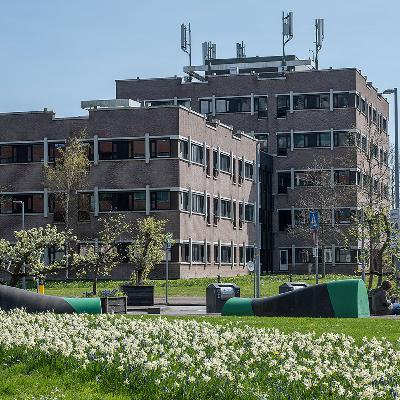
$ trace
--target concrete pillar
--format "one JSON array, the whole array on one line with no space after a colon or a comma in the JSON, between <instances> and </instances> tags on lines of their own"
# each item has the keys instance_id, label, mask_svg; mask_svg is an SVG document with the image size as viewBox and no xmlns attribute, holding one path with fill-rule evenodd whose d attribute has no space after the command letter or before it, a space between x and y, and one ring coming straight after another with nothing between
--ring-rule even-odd
<instances>
[{"instance_id":1,"label":"concrete pillar","mask_svg":"<svg viewBox=\"0 0 400 400\"><path fill-rule=\"evenodd\" d=\"M192 238L189 238L189 259L190 267L192 267L193 261L192 253L193 255L192 250Z\"/></svg>"},{"instance_id":2,"label":"concrete pillar","mask_svg":"<svg viewBox=\"0 0 400 400\"><path fill-rule=\"evenodd\" d=\"M233 177L233 160L234 162L233 157L233 153L231 150L230 155L230 173L232 179Z\"/></svg>"},{"instance_id":3,"label":"concrete pillar","mask_svg":"<svg viewBox=\"0 0 400 400\"><path fill-rule=\"evenodd\" d=\"M221 151L219 145L217 148L217 168L219 174L220 171L220 157Z\"/></svg>"},{"instance_id":4,"label":"concrete pillar","mask_svg":"<svg viewBox=\"0 0 400 400\"><path fill-rule=\"evenodd\" d=\"M178 98L175 96L173 100L174 101L174 105L177 106L178 104Z\"/></svg>"},{"instance_id":5,"label":"concrete pillar","mask_svg":"<svg viewBox=\"0 0 400 400\"><path fill-rule=\"evenodd\" d=\"M334 169L335 168L331 167L331 187L334 187Z\"/></svg>"},{"instance_id":6,"label":"concrete pillar","mask_svg":"<svg viewBox=\"0 0 400 400\"><path fill-rule=\"evenodd\" d=\"M294 206L291 206L291 224L293 228L295 225L295 211Z\"/></svg>"},{"instance_id":7,"label":"concrete pillar","mask_svg":"<svg viewBox=\"0 0 400 400\"><path fill-rule=\"evenodd\" d=\"M234 245L234 241L232 239L231 244L231 266L233 270L234 267L234 253L235 249Z\"/></svg>"},{"instance_id":8,"label":"concrete pillar","mask_svg":"<svg viewBox=\"0 0 400 400\"><path fill-rule=\"evenodd\" d=\"M207 146L205 140L203 143L203 170L206 170L207 164Z\"/></svg>"},{"instance_id":9,"label":"concrete pillar","mask_svg":"<svg viewBox=\"0 0 400 400\"><path fill-rule=\"evenodd\" d=\"M146 185L146 197L145 195L146 203L146 215L148 215L150 214L151 206L150 189L150 186L148 185Z\"/></svg>"},{"instance_id":10,"label":"concrete pillar","mask_svg":"<svg viewBox=\"0 0 400 400\"><path fill-rule=\"evenodd\" d=\"M95 186L94 189L94 216L97 217L98 217L99 213L99 191L98 186Z\"/></svg>"},{"instance_id":11,"label":"concrete pillar","mask_svg":"<svg viewBox=\"0 0 400 400\"><path fill-rule=\"evenodd\" d=\"M150 160L150 142L149 135L147 132L145 135L145 163L148 164Z\"/></svg>"},{"instance_id":12,"label":"concrete pillar","mask_svg":"<svg viewBox=\"0 0 400 400\"><path fill-rule=\"evenodd\" d=\"M203 196L204 194L204 218L206 221L207 217L207 211L208 213L207 204L207 192L205 189Z\"/></svg>"},{"instance_id":13,"label":"concrete pillar","mask_svg":"<svg viewBox=\"0 0 400 400\"><path fill-rule=\"evenodd\" d=\"M254 93L251 93L251 115L254 115L255 111L255 102Z\"/></svg>"},{"instance_id":14,"label":"concrete pillar","mask_svg":"<svg viewBox=\"0 0 400 400\"><path fill-rule=\"evenodd\" d=\"M99 146L98 135L94 135L94 144L93 148L94 156L94 165L98 165L99 157Z\"/></svg>"},{"instance_id":15,"label":"concrete pillar","mask_svg":"<svg viewBox=\"0 0 400 400\"><path fill-rule=\"evenodd\" d=\"M335 211L334 207L331 211L331 226L334 227L335 223Z\"/></svg>"},{"instance_id":16,"label":"concrete pillar","mask_svg":"<svg viewBox=\"0 0 400 400\"><path fill-rule=\"evenodd\" d=\"M290 169L291 177L291 189L293 190L295 186L295 181L294 183L295 178L294 173L294 168L292 168Z\"/></svg>"},{"instance_id":17,"label":"concrete pillar","mask_svg":"<svg viewBox=\"0 0 400 400\"><path fill-rule=\"evenodd\" d=\"M218 217L220 220L221 216L221 196L219 192L218 194Z\"/></svg>"},{"instance_id":18,"label":"concrete pillar","mask_svg":"<svg viewBox=\"0 0 400 400\"><path fill-rule=\"evenodd\" d=\"M218 243L218 257L219 255L218 262L219 268L220 268L222 263L221 246L221 241L219 238Z\"/></svg>"},{"instance_id":19,"label":"concrete pillar","mask_svg":"<svg viewBox=\"0 0 400 400\"><path fill-rule=\"evenodd\" d=\"M189 211L190 215L192 215L193 209L193 205L192 192L192 188L190 187L189 186L188 202Z\"/></svg>"},{"instance_id":20,"label":"concrete pillar","mask_svg":"<svg viewBox=\"0 0 400 400\"><path fill-rule=\"evenodd\" d=\"M295 130L291 129L290 136L290 149L293 153L294 147L294 131Z\"/></svg>"},{"instance_id":21,"label":"concrete pillar","mask_svg":"<svg viewBox=\"0 0 400 400\"><path fill-rule=\"evenodd\" d=\"M333 109L333 89L330 89L330 111L333 111L334 107Z\"/></svg>"},{"instance_id":22,"label":"concrete pillar","mask_svg":"<svg viewBox=\"0 0 400 400\"><path fill-rule=\"evenodd\" d=\"M190 165L192 163L192 159L191 154L192 154L191 141L191 136L188 136L188 160Z\"/></svg>"},{"instance_id":23,"label":"concrete pillar","mask_svg":"<svg viewBox=\"0 0 400 400\"><path fill-rule=\"evenodd\" d=\"M43 197L43 215L45 219L46 217L47 219L49 210L48 203L49 198L48 193L48 188L44 188Z\"/></svg>"},{"instance_id":24,"label":"concrete pillar","mask_svg":"<svg viewBox=\"0 0 400 400\"><path fill-rule=\"evenodd\" d=\"M207 265L208 261L207 262L208 257L207 248L207 239L204 239L204 264Z\"/></svg>"},{"instance_id":25,"label":"concrete pillar","mask_svg":"<svg viewBox=\"0 0 400 400\"><path fill-rule=\"evenodd\" d=\"M49 161L48 144L48 139L46 136L43 141L43 158L44 166L47 166Z\"/></svg>"},{"instance_id":26,"label":"concrete pillar","mask_svg":"<svg viewBox=\"0 0 400 400\"><path fill-rule=\"evenodd\" d=\"M332 244L332 266L335 266L336 262L336 260L335 257L336 259L335 252L336 254L335 248L335 244Z\"/></svg>"},{"instance_id":27,"label":"concrete pillar","mask_svg":"<svg viewBox=\"0 0 400 400\"><path fill-rule=\"evenodd\" d=\"M334 148L334 132L333 128L330 129L331 145L331 150L335 149Z\"/></svg>"},{"instance_id":28,"label":"concrete pillar","mask_svg":"<svg viewBox=\"0 0 400 400\"><path fill-rule=\"evenodd\" d=\"M290 108L289 112L292 113L293 113L294 108L293 95L293 91L290 91Z\"/></svg>"},{"instance_id":29,"label":"concrete pillar","mask_svg":"<svg viewBox=\"0 0 400 400\"><path fill-rule=\"evenodd\" d=\"M292 263L292 273L294 273L295 268L296 264L295 259L295 246L293 243L291 247L292 253L291 261Z\"/></svg>"},{"instance_id":30,"label":"concrete pillar","mask_svg":"<svg viewBox=\"0 0 400 400\"><path fill-rule=\"evenodd\" d=\"M216 112L216 98L214 94L212 97L212 114L215 118Z\"/></svg>"}]
</instances>

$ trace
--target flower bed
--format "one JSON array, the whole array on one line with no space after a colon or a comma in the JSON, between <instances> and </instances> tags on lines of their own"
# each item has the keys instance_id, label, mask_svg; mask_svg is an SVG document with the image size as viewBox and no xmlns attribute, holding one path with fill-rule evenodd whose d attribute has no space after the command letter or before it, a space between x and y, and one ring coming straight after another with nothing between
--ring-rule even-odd
<instances>
[{"instance_id":1,"label":"flower bed","mask_svg":"<svg viewBox=\"0 0 400 400\"><path fill-rule=\"evenodd\" d=\"M133 319L128 317L42 314L34 315L18 310L10 313L0 312L0 362L6 364L15 360L29 360L33 363L51 363L55 368L78 369L86 376L95 376L103 382L135 395L135 399L301 399L395 399L399 397L400 371L400 348L398 343L393 344L383 339L364 340L359 345L351 337L341 334L326 333L319 337L314 334L286 334L274 329L259 329L236 324L215 325L205 322L156 318Z\"/></svg>"}]
</instances>

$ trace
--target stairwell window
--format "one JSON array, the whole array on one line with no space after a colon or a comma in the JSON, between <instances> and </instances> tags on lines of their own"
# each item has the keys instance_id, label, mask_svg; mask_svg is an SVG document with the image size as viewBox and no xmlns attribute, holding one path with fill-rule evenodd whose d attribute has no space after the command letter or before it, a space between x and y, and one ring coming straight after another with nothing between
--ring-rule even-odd
<instances>
[{"instance_id":1,"label":"stairwell window","mask_svg":"<svg viewBox=\"0 0 400 400\"><path fill-rule=\"evenodd\" d=\"M171 150L170 141L169 139L153 139L151 140L150 141L150 150L151 158L166 158L170 157Z\"/></svg>"},{"instance_id":2,"label":"stairwell window","mask_svg":"<svg viewBox=\"0 0 400 400\"><path fill-rule=\"evenodd\" d=\"M168 191L154 191L150 193L150 196L151 210L167 210L171 208L170 197L170 192Z\"/></svg>"},{"instance_id":3,"label":"stairwell window","mask_svg":"<svg viewBox=\"0 0 400 400\"><path fill-rule=\"evenodd\" d=\"M38 143L36 144L31 144L1 145L0 148L0 164L15 163L20 163L43 162L43 143Z\"/></svg>"},{"instance_id":4,"label":"stairwell window","mask_svg":"<svg viewBox=\"0 0 400 400\"><path fill-rule=\"evenodd\" d=\"M290 96L288 95L278 95L277 98L277 118L285 118L287 114L287 113L290 109Z\"/></svg>"},{"instance_id":5,"label":"stairwell window","mask_svg":"<svg viewBox=\"0 0 400 400\"><path fill-rule=\"evenodd\" d=\"M287 156L288 149L290 149L291 145L290 135L288 134L279 134L277 137L277 155L280 156Z\"/></svg>"},{"instance_id":6,"label":"stairwell window","mask_svg":"<svg viewBox=\"0 0 400 400\"><path fill-rule=\"evenodd\" d=\"M180 140L180 158L186 160L188 160L189 156L189 150L188 141L184 140Z\"/></svg>"}]
</instances>

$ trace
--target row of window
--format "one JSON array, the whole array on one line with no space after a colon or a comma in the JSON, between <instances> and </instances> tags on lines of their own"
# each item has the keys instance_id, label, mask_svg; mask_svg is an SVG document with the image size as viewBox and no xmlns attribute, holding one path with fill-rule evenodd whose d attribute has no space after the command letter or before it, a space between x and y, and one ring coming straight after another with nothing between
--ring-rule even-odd
<instances>
[{"instance_id":1,"label":"row of window","mask_svg":"<svg viewBox=\"0 0 400 400\"><path fill-rule=\"evenodd\" d=\"M230 97L226 98L220 97L215 97L215 113L218 114L227 113L250 112L252 111L252 97ZM255 96L254 99L254 112L258 113L258 118L267 118L268 116L267 109L268 111L268 104L266 96ZM213 114L214 110L213 99L200 99L199 104L199 109L201 114Z\"/></svg>"},{"instance_id":2,"label":"row of window","mask_svg":"<svg viewBox=\"0 0 400 400\"><path fill-rule=\"evenodd\" d=\"M380 162L386 165L388 164L388 153L382 148L380 148L365 136L358 132L340 130L333 132L333 147L341 147L356 146L366 153L368 150L368 143L372 156ZM332 148L332 137L330 131L323 131L321 132L309 132L293 133L293 149L304 148ZM277 156L287 156L289 149L291 149L291 133L283 133L277 135Z\"/></svg>"},{"instance_id":3,"label":"row of window","mask_svg":"<svg viewBox=\"0 0 400 400\"><path fill-rule=\"evenodd\" d=\"M326 170L294 171L293 174L294 180L293 187L312 186L329 186L331 181L335 185L356 185L368 190L372 184L375 192L380 193L385 197L389 197L389 190L388 183L382 179L372 178L368 175L355 170L345 169L334 169L332 177L332 170ZM290 171L277 172L278 186L278 194L288 194L288 188L292 187L292 175Z\"/></svg>"},{"instance_id":4,"label":"row of window","mask_svg":"<svg viewBox=\"0 0 400 400\"><path fill-rule=\"evenodd\" d=\"M242 183L244 179L253 180L254 178L254 167L252 162L244 161L244 168L243 165L243 160L237 158L228 154L221 152L218 153L218 150L213 149L213 157L212 161L213 171L213 176L217 177L220 171L227 173L232 174L233 182L236 182L236 170L238 170L238 177L239 183ZM182 140L180 142L180 148L179 152L182 159L189 160L194 163L204 165L206 166L207 175L210 175L210 149L206 147L206 152L204 152L204 146L196 143L191 143L190 154L189 153L189 145L188 141Z\"/></svg>"},{"instance_id":5,"label":"row of window","mask_svg":"<svg viewBox=\"0 0 400 400\"><path fill-rule=\"evenodd\" d=\"M356 108L361 112L382 131L387 132L387 119L380 113L376 109L357 93L342 92L340 93L333 93L332 106L337 109L344 108ZM307 94L293 94L293 110L311 110L330 109L331 105L330 100L330 93L326 92L327 93ZM277 118L284 118L290 110L290 95L277 95Z\"/></svg>"},{"instance_id":6,"label":"row of window","mask_svg":"<svg viewBox=\"0 0 400 400\"><path fill-rule=\"evenodd\" d=\"M250 246L245 246L245 252L243 246L235 246L220 244L222 245L214 244L213 250L214 258L214 263L237 263L237 256L239 256L239 263L242 264L250 260L254 260L254 247ZM181 260L188 262L193 261L191 262L205 263L206 261L205 250L207 250L207 262L211 263L211 245L207 243L207 249L205 249L205 244L192 243L192 259L190 260L190 243L186 243L181 246Z\"/></svg>"},{"instance_id":7,"label":"row of window","mask_svg":"<svg viewBox=\"0 0 400 400\"><path fill-rule=\"evenodd\" d=\"M319 210L319 224L328 225L332 226L333 223L337 225L349 224L355 221L359 216L360 210L352 208L340 208L336 209L327 209ZM282 210L278 210L278 225L279 231L286 231L290 226L297 225L305 225L309 224L309 210L303 209L294 209L292 215L292 210L286 209Z\"/></svg>"},{"instance_id":8,"label":"row of window","mask_svg":"<svg viewBox=\"0 0 400 400\"><path fill-rule=\"evenodd\" d=\"M286 271L289 263L296 264L312 263L314 261L313 252L313 248L295 248L293 253L291 248L285 249L280 249L280 269ZM333 248L325 248L324 258L326 263L357 263L358 259L358 250L344 247L335 247L334 255L332 249ZM319 249L318 254L318 259L321 264L322 262L322 249Z\"/></svg>"}]
</instances>

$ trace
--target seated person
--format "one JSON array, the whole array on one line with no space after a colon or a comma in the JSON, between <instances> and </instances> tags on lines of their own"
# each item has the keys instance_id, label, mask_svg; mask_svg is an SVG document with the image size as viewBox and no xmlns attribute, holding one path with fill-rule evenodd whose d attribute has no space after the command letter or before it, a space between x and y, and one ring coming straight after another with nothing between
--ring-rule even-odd
<instances>
[{"instance_id":1,"label":"seated person","mask_svg":"<svg viewBox=\"0 0 400 400\"><path fill-rule=\"evenodd\" d=\"M372 315L400 315L400 303L392 303L389 298L387 292L391 289L392 285L390 281L383 281L380 287L373 290L371 294L372 296Z\"/></svg>"}]
</instances>

